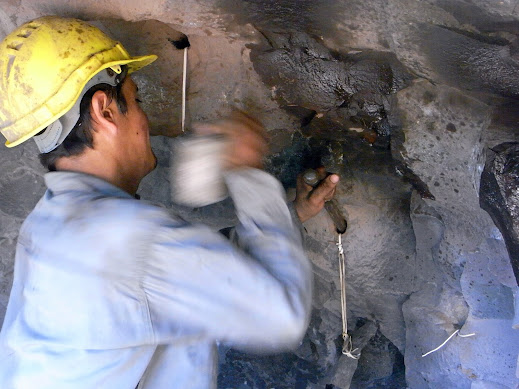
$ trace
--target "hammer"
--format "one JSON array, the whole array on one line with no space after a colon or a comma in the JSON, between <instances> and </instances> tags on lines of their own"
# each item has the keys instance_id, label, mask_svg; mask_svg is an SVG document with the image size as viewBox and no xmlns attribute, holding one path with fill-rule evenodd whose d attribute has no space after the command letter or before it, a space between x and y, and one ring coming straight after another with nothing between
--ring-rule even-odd
<instances>
[{"instance_id":1,"label":"hammer","mask_svg":"<svg viewBox=\"0 0 519 389\"><path fill-rule=\"evenodd\" d=\"M347 227L347 223L346 219L343 215L336 200L332 199L327 201L324 206L333 222L335 226L338 233L342 234L346 231ZM316 170L312 169L307 169L303 174L303 179L305 183L313 187L313 188L317 187L321 180Z\"/></svg>"}]
</instances>

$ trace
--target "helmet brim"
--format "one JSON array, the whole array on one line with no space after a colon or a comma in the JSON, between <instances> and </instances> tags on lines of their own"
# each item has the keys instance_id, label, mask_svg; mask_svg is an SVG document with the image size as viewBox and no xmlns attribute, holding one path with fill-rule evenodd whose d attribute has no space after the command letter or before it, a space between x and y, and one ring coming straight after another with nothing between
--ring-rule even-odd
<instances>
[{"instance_id":1,"label":"helmet brim","mask_svg":"<svg viewBox=\"0 0 519 389\"><path fill-rule=\"evenodd\" d=\"M113 64L109 63L107 67L111 67L115 65L128 65L128 73L130 74L134 72L139 70L155 61L158 57L155 55L147 55L145 56L134 57L128 60L115 61Z\"/></svg>"}]
</instances>

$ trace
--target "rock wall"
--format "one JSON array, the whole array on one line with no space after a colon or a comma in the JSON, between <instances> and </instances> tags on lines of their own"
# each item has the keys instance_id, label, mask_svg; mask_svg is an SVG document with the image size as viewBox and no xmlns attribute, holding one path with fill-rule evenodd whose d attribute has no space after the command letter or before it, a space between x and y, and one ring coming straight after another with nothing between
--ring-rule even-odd
<instances>
[{"instance_id":1,"label":"rock wall","mask_svg":"<svg viewBox=\"0 0 519 389\"><path fill-rule=\"evenodd\" d=\"M513 311L513 294L516 284L502 237L487 213L478 207L479 178L483 167L483 145L480 139L490 120L488 107L450 87L433 85L424 79L398 94L398 107L406 113L402 127L405 137L404 145L393 149L405 159L413 171L423 179L435 197L435 201L412 198L411 214L415 234L421 238L417 243L417 261L428 264L430 270L422 273L421 287L404 303L403 310L406 326L406 351L405 356L407 384L411 387L468 387L477 383L496 383L512 388L517 382L515 367L519 345L519 335L512 329ZM475 333L473 337L457 337L436 353L421 359L421 354L433 349L459 328L461 334ZM498 356L501 367L497 373L493 364L488 364L488 353Z\"/></svg>"},{"instance_id":2,"label":"rock wall","mask_svg":"<svg viewBox=\"0 0 519 389\"><path fill-rule=\"evenodd\" d=\"M47 13L87 18L125 44L132 54L157 53L160 58L154 66L135 75L155 135L180 135L180 96L182 53L170 44L182 31L190 38L188 112L189 122L216 118L226 113L231 105L249 111L264 122L273 142L267 166L289 190L300 170L322 163L342 176L336 197L350 224L343 238L347 264L348 327L362 355L358 362L342 354L340 299L336 235L325 211L306 224L306 250L314 265L315 291L311 324L301 347L293 353L264 357L249 356L221 346L219 388L471 388L519 388L519 292L513 270L515 210L516 181L499 175L505 170L494 169L495 180L504 199L490 216L480 206L480 179L487 156L501 151L500 144L518 141L517 39L519 9L513 1L491 2L487 0L385 0L330 2L322 0L244 1L184 1L165 0L146 2L115 0L111 2L52 0L37 3L26 0L6 0L0 11L0 36L26 21ZM0 196L0 323L4 315L12 278L14 252L19 225L45 190L34 144L28 142L14 149L0 148ZM140 196L174 208L186 217L219 228L232 224L234 216L230 201L195 210L176 206L170 201L169 168L173 138L154 137L153 144L159 159L158 168L143 181ZM459 333L435 353L421 356L441 344L458 329ZM517 166L512 162L505 173L516 178Z\"/></svg>"}]
</instances>

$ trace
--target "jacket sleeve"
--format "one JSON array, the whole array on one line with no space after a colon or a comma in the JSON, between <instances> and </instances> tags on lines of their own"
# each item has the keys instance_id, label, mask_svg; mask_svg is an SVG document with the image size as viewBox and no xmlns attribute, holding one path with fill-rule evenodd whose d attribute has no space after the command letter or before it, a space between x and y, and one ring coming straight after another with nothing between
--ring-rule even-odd
<instances>
[{"instance_id":1,"label":"jacket sleeve","mask_svg":"<svg viewBox=\"0 0 519 389\"><path fill-rule=\"evenodd\" d=\"M283 350L297 346L306 331L311 306L312 290L312 275L311 266L302 249L300 231L293 222L284 198L284 192L278 181L265 172L254 169L245 169L227 174L226 181L237 211L239 223L235 230L238 244L233 244L220 234L202 225L183 224L172 220L162 223L153 234L150 257L146 262L143 285L147 300L154 336L154 343L176 342L193 337L212 338L234 345L261 351Z\"/></svg>"}]
</instances>

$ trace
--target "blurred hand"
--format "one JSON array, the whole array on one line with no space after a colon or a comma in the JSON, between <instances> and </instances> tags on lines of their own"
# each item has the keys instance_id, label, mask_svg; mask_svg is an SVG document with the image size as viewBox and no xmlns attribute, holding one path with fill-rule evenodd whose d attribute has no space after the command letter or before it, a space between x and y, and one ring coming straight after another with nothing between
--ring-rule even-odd
<instances>
[{"instance_id":1,"label":"blurred hand","mask_svg":"<svg viewBox=\"0 0 519 389\"><path fill-rule=\"evenodd\" d=\"M200 135L217 134L225 135L227 144L224 157L224 167L227 169L233 169L243 167L263 168L263 159L268 150L267 134L261 123L255 119L241 111L234 111L229 117L213 123L206 123L194 125L194 132Z\"/></svg>"},{"instance_id":2,"label":"blurred hand","mask_svg":"<svg viewBox=\"0 0 519 389\"><path fill-rule=\"evenodd\" d=\"M332 174L326 177L326 171L324 167L321 167L316 170L321 181L318 186L314 188L304 182L303 174L299 174L297 179L296 198L294 201L294 207L301 222L304 222L318 214L324 206L325 202L332 199L336 190L336 186L339 181L339 176L335 174Z\"/></svg>"}]
</instances>

